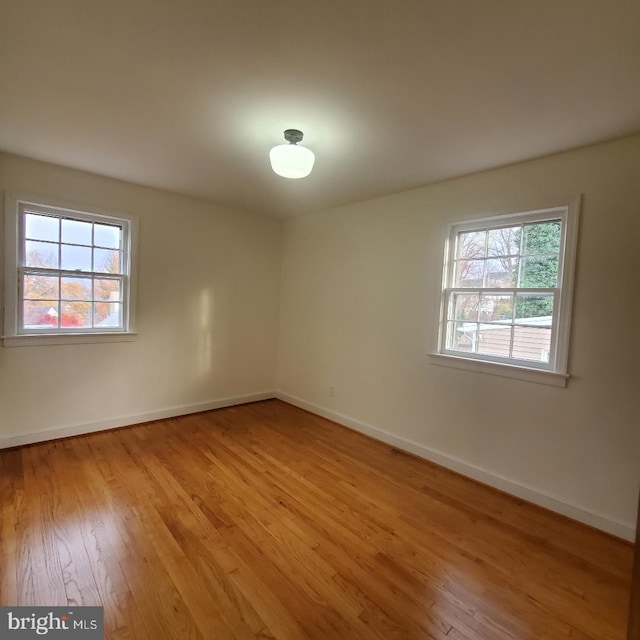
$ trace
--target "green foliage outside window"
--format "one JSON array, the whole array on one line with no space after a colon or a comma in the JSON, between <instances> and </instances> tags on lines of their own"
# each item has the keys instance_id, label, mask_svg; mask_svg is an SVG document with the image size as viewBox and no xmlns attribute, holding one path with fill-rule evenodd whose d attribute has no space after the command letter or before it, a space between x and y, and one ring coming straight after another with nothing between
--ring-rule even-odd
<instances>
[{"instance_id":1,"label":"green foliage outside window","mask_svg":"<svg viewBox=\"0 0 640 640\"><path fill-rule=\"evenodd\" d=\"M560 245L561 229L561 224L559 220L550 222L529 224L524 226L524 235L523 252L521 268L520 287L527 288L553 288L557 287L558 271L558 254ZM518 296L516 300L516 318L551 316L553 312L553 296Z\"/></svg>"}]
</instances>

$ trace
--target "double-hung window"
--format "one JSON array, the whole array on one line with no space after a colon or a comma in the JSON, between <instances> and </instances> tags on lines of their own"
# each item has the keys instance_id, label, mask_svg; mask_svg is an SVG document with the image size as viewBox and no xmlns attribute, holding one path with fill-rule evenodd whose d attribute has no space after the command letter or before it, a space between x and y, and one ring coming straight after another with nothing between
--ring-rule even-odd
<instances>
[{"instance_id":1,"label":"double-hung window","mask_svg":"<svg viewBox=\"0 0 640 640\"><path fill-rule=\"evenodd\" d=\"M94 337L132 334L131 276L132 220L125 217L69 209L15 197L8 202L6 229L7 241L5 271L5 344L9 343L34 337L89 336Z\"/></svg>"},{"instance_id":2,"label":"double-hung window","mask_svg":"<svg viewBox=\"0 0 640 640\"><path fill-rule=\"evenodd\" d=\"M567 361L572 287L577 226L578 201L561 207L499 216L454 224L450 226L445 257L438 353L457 361L454 365L481 370L483 362L492 365L509 365L508 376L516 369L550 373L546 380L541 376L531 378L564 386L567 375ZM494 366L493 371L505 375L505 369Z\"/></svg>"}]
</instances>

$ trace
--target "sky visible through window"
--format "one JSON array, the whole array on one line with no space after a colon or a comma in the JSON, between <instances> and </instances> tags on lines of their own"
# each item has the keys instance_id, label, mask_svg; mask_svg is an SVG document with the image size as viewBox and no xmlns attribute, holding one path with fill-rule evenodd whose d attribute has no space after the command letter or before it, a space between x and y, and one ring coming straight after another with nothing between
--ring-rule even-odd
<instances>
[{"instance_id":1,"label":"sky visible through window","mask_svg":"<svg viewBox=\"0 0 640 640\"><path fill-rule=\"evenodd\" d=\"M64 219L32 213L25 213L25 230L27 266L39 266L72 270L104 272L113 272L114 260L119 261L119 253L122 241L122 231L120 227L70 219ZM42 265L29 265L30 254L33 258L33 262L42 261ZM58 257L58 244L62 246Z\"/></svg>"}]
</instances>

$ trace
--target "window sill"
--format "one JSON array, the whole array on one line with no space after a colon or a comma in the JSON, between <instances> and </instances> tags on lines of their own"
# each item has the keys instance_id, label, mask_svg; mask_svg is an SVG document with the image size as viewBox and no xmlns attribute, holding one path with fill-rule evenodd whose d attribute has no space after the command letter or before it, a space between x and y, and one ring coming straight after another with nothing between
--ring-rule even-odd
<instances>
[{"instance_id":1,"label":"window sill","mask_svg":"<svg viewBox=\"0 0 640 640\"><path fill-rule=\"evenodd\" d=\"M450 367L474 372L493 375L560 387L566 387L569 375L548 371L527 368L519 366L474 360L467 358L430 352L429 357L431 364Z\"/></svg>"},{"instance_id":2,"label":"window sill","mask_svg":"<svg viewBox=\"0 0 640 640\"><path fill-rule=\"evenodd\" d=\"M2 336L3 347L38 346L68 345L73 344L90 344L120 342L130 342L136 339L138 333L128 332L115 332L111 333L100 333L38 334L33 334L9 336Z\"/></svg>"}]
</instances>

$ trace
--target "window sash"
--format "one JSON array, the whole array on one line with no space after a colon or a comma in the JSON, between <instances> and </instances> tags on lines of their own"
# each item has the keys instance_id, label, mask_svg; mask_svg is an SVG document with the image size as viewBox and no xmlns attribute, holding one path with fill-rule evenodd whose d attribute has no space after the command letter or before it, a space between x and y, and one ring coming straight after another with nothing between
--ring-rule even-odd
<instances>
[{"instance_id":1,"label":"window sash","mask_svg":"<svg viewBox=\"0 0 640 640\"><path fill-rule=\"evenodd\" d=\"M49 333L109 333L126 331L126 314L128 310L125 302L129 297L129 278L123 274L115 274L100 272L73 271L37 268L27 268L19 267L18 272L18 335ZM94 321L95 304L120 304L122 312L120 325L82 327L74 326L68 327L44 325L40 328L32 326L25 328L24 315L24 302L46 301L57 302L60 308L63 303L86 303L91 305L92 313L92 326ZM24 278L29 275L35 275L49 277L58 279L58 296L44 299L40 298L29 298L25 296L24 287ZM92 297L84 299L72 299L63 297L61 280L66 277L84 278L92 281ZM120 299L116 301L103 300L95 298L94 280L113 280L119 282Z\"/></svg>"},{"instance_id":2,"label":"window sash","mask_svg":"<svg viewBox=\"0 0 640 640\"><path fill-rule=\"evenodd\" d=\"M545 370L555 371L558 342L559 309L561 294L561 288L445 288L443 301L445 313L442 342L440 351L445 354L499 363L514 364ZM513 295L515 300L516 295L531 295L542 294L553 295L553 307L550 327L551 333L548 363L511 356L505 357L487 354L468 352L455 349L450 346L451 338L449 331L450 325L464 323L475 325L480 329L482 325L493 325L511 329L510 352L512 352L514 337L513 328L537 328L541 326L515 318L515 303L512 312L512 316L509 320L491 321L481 321L479 315L477 320L459 320L455 318L454 297L456 293L476 295Z\"/></svg>"}]
</instances>

